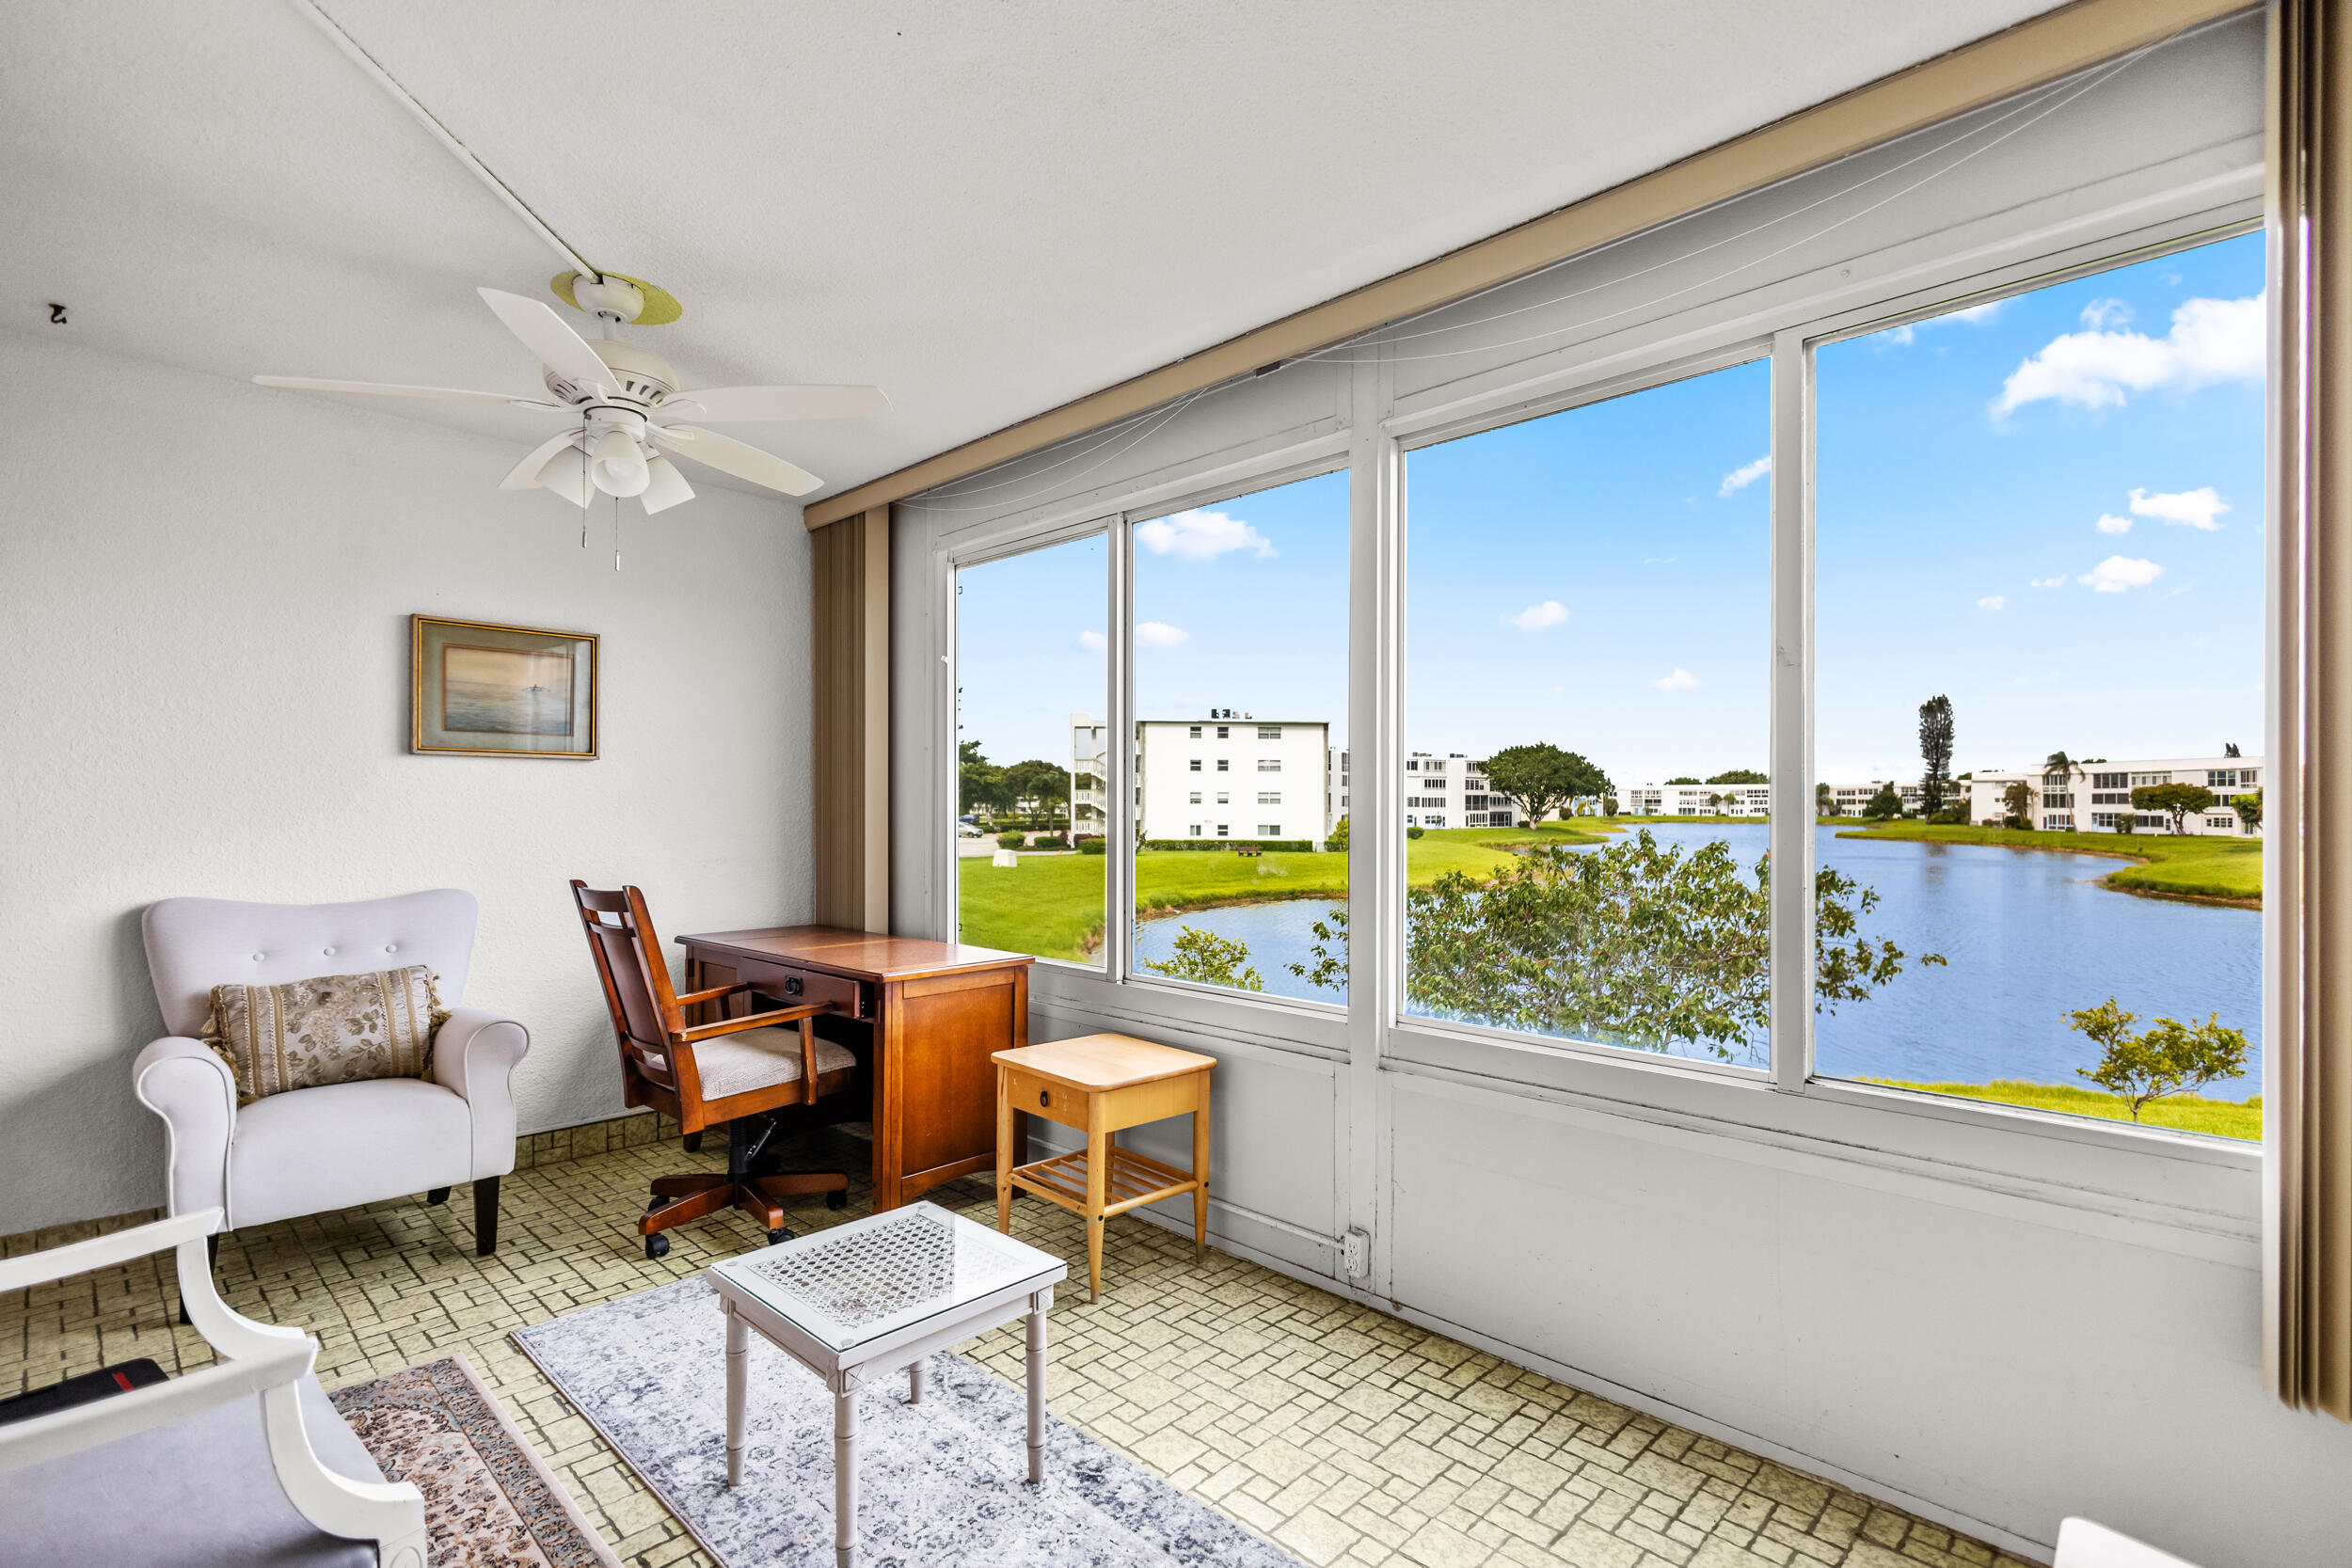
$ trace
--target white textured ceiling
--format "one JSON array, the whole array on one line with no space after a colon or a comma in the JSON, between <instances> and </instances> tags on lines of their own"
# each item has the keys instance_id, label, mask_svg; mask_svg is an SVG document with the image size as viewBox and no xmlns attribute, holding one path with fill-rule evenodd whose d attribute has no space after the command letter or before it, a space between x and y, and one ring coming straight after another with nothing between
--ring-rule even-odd
<instances>
[{"instance_id":1,"label":"white textured ceiling","mask_svg":"<svg viewBox=\"0 0 2352 1568\"><path fill-rule=\"evenodd\" d=\"M872 421L731 428L846 487L1535 215L2050 8L2050 0L1228 0L775 3L771 0L324 0L324 8L594 263L663 283L685 302L680 324L623 334L666 354L694 385L782 380L876 382L896 408ZM289 4L269 0L8 0L0 9L0 324L240 379L258 372L532 390L535 370L471 293L482 283L542 296L558 259ZM405 406L405 414L525 439L543 427L525 415ZM72 307L69 327L45 325L48 300Z\"/></svg>"}]
</instances>

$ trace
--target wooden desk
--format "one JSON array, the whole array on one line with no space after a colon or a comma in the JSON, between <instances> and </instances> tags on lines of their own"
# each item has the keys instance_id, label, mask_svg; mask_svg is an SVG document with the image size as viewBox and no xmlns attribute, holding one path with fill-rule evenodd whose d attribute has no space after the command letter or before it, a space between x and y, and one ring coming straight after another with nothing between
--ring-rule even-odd
<instances>
[{"instance_id":1,"label":"wooden desk","mask_svg":"<svg viewBox=\"0 0 2352 1568\"><path fill-rule=\"evenodd\" d=\"M746 983L779 1002L834 1001L839 1012L817 1021L830 1037L870 1049L873 1212L883 1212L957 1177L994 1169L996 1163L995 1069L992 1053L1026 1045L1028 956L977 947L814 926L693 934L675 939L686 951L688 990Z\"/></svg>"}]
</instances>

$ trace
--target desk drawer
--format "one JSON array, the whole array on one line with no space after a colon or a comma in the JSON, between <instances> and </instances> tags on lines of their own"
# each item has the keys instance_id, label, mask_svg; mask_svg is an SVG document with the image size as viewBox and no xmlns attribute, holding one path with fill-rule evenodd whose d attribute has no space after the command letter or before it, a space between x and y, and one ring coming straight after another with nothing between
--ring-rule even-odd
<instances>
[{"instance_id":1,"label":"desk drawer","mask_svg":"<svg viewBox=\"0 0 2352 1568\"><path fill-rule=\"evenodd\" d=\"M1017 1069L1007 1069L1005 1092L1011 1109L1043 1117L1068 1127L1083 1130L1088 1126L1089 1096Z\"/></svg>"},{"instance_id":2,"label":"desk drawer","mask_svg":"<svg viewBox=\"0 0 2352 1568\"><path fill-rule=\"evenodd\" d=\"M870 1019L874 1016L870 986L855 980L785 964L739 958L732 962L739 980L753 986L760 994L785 1006L827 1002L834 1004L839 1012L854 1018Z\"/></svg>"}]
</instances>

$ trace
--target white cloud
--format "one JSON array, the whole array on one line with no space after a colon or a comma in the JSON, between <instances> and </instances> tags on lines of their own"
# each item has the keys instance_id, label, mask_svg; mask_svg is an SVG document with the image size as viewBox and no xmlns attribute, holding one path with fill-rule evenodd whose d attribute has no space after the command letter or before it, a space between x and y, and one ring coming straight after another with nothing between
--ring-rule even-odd
<instances>
[{"instance_id":1,"label":"white cloud","mask_svg":"<svg viewBox=\"0 0 2352 1568\"><path fill-rule=\"evenodd\" d=\"M2127 533L2133 525L2131 517L2119 516L2103 513L2097 520L2096 527L2101 533L2115 534Z\"/></svg>"},{"instance_id":2,"label":"white cloud","mask_svg":"<svg viewBox=\"0 0 2352 1568\"><path fill-rule=\"evenodd\" d=\"M2135 319L2136 312L2127 302L2118 298L2103 297L2087 304L2079 316L2085 325L2094 330L2123 326Z\"/></svg>"},{"instance_id":3,"label":"white cloud","mask_svg":"<svg viewBox=\"0 0 2352 1568\"><path fill-rule=\"evenodd\" d=\"M1137 624L1135 628L1135 639L1139 643L1158 647L1173 647L1188 640L1189 633L1173 626L1156 621L1148 621Z\"/></svg>"},{"instance_id":4,"label":"white cloud","mask_svg":"<svg viewBox=\"0 0 2352 1568\"><path fill-rule=\"evenodd\" d=\"M1918 331L1955 323L1980 325L1994 320L2006 302L1996 300L1887 329L1875 336L1881 346L1906 346L1914 341Z\"/></svg>"},{"instance_id":5,"label":"white cloud","mask_svg":"<svg viewBox=\"0 0 2352 1568\"><path fill-rule=\"evenodd\" d=\"M1718 490L1719 498L1727 499L1755 481L1769 474L1772 468L1772 457L1768 454L1736 468L1724 476Z\"/></svg>"},{"instance_id":6,"label":"white cloud","mask_svg":"<svg viewBox=\"0 0 2352 1568\"><path fill-rule=\"evenodd\" d=\"M1677 667L1669 674L1648 683L1655 689L1667 691L1684 690L1696 688L1700 684L1699 679L1684 669Z\"/></svg>"},{"instance_id":7,"label":"white cloud","mask_svg":"<svg viewBox=\"0 0 2352 1568\"><path fill-rule=\"evenodd\" d=\"M1548 599L1537 604L1532 605L1516 614L1503 616L1503 624L1524 630L1536 630L1563 624L1569 619L1569 611L1556 600Z\"/></svg>"},{"instance_id":8,"label":"white cloud","mask_svg":"<svg viewBox=\"0 0 2352 1568\"><path fill-rule=\"evenodd\" d=\"M1675 555L1661 558L1645 558L1644 564L1661 564L1675 563L1677 559Z\"/></svg>"},{"instance_id":9,"label":"white cloud","mask_svg":"<svg viewBox=\"0 0 2352 1568\"><path fill-rule=\"evenodd\" d=\"M1279 554L1272 543L1258 532L1252 524L1221 512L1191 509L1142 523L1135 530L1137 542L1155 554L1172 554L1188 561L1208 561L1234 550L1248 550L1261 559Z\"/></svg>"},{"instance_id":10,"label":"white cloud","mask_svg":"<svg viewBox=\"0 0 2352 1568\"><path fill-rule=\"evenodd\" d=\"M2207 531L2218 531L2222 526L2215 518L2232 509L2211 485L2185 492L2151 494L2138 487L2130 492L2130 510L2137 515L2155 517L2169 523L2187 526Z\"/></svg>"},{"instance_id":11,"label":"white cloud","mask_svg":"<svg viewBox=\"0 0 2352 1568\"><path fill-rule=\"evenodd\" d=\"M1104 651L1107 647L1107 641L1103 633L1091 630L1084 630L1079 634L1078 642L1081 648L1089 651Z\"/></svg>"},{"instance_id":12,"label":"white cloud","mask_svg":"<svg viewBox=\"0 0 2352 1568\"><path fill-rule=\"evenodd\" d=\"M2239 299L2193 298L2173 310L2169 332L2161 340L2130 330L2090 330L2059 336L2019 365L1989 408L1997 419L2028 403L2049 399L2094 409L2125 404L2131 393L2168 388L2185 391L2223 380L2259 380L2265 369L2265 301L2260 294Z\"/></svg>"},{"instance_id":13,"label":"white cloud","mask_svg":"<svg viewBox=\"0 0 2352 1568\"><path fill-rule=\"evenodd\" d=\"M1979 598L1976 602L1979 609L1991 612L1997 612L2004 609L2007 601L2005 595L1995 594Z\"/></svg>"},{"instance_id":14,"label":"white cloud","mask_svg":"<svg viewBox=\"0 0 2352 1568\"><path fill-rule=\"evenodd\" d=\"M2029 579L2029 586L2036 590L2045 590L2062 587L2066 581L2068 576L2062 572L2048 578Z\"/></svg>"},{"instance_id":15,"label":"white cloud","mask_svg":"<svg viewBox=\"0 0 2352 1568\"><path fill-rule=\"evenodd\" d=\"M2114 555L2104 560L2089 573L2078 578L2081 584L2100 593L2122 594L2132 588L2146 587L2163 574L2163 568L2153 561Z\"/></svg>"}]
</instances>

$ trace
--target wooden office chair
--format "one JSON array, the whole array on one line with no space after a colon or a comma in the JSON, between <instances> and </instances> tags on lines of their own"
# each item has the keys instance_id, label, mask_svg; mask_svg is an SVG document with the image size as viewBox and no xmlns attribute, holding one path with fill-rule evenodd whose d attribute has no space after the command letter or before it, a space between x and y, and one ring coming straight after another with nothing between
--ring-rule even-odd
<instances>
[{"instance_id":1,"label":"wooden office chair","mask_svg":"<svg viewBox=\"0 0 2352 1568\"><path fill-rule=\"evenodd\" d=\"M787 1007L696 1026L686 1022L685 1007L751 991L748 983L678 995L674 992L662 949L640 890L596 891L573 879L570 884L616 1030L628 1106L650 1106L675 1118L691 1141L707 1126L725 1123L729 1135L728 1170L656 1178L652 1202L639 1222L648 1259L670 1250L664 1230L732 1206L760 1223L771 1243L791 1238L778 1199L821 1192L832 1209L845 1206L848 1179L844 1172L763 1172L758 1168L778 1129L777 1111L808 1104L848 1086L856 1060L844 1046L816 1037L809 1020L834 1006L828 1003Z\"/></svg>"}]
</instances>

